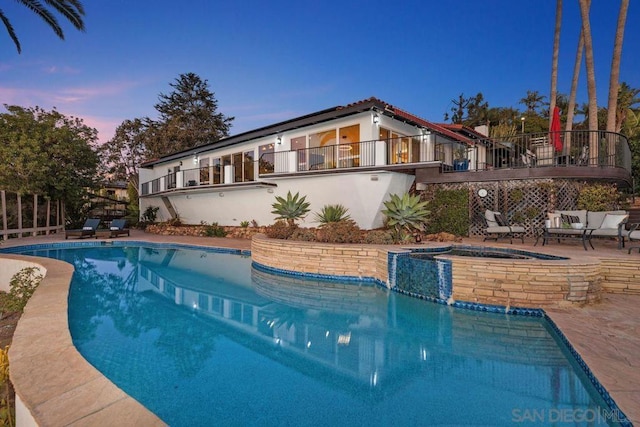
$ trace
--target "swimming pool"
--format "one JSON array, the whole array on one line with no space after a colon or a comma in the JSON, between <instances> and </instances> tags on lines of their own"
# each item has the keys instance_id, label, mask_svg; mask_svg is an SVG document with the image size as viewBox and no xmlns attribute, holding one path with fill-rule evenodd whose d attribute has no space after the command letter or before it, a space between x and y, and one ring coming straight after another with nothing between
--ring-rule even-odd
<instances>
[{"instance_id":1,"label":"swimming pool","mask_svg":"<svg viewBox=\"0 0 640 427\"><path fill-rule=\"evenodd\" d=\"M352 425L467 424L503 425L569 414L606 414L608 408L545 319L480 313L433 304L391 293L370 283L340 283L274 275L260 269L252 269L249 257L204 250L125 245L121 246L34 250L30 254L67 260L77 266L69 296L69 323L75 345L86 359L124 390L172 425L251 424L268 425Z\"/></svg>"}]
</instances>

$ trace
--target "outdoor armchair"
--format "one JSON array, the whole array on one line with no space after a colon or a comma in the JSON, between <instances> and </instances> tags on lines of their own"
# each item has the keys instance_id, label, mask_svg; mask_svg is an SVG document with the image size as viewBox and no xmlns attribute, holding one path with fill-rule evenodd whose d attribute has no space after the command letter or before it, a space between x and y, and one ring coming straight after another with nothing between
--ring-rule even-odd
<instances>
[{"instance_id":1,"label":"outdoor armchair","mask_svg":"<svg viewBox=\"0 0 640 427\"><path fill-rule=\"evenodd\" d=\"M497 241L501 238L509 238L511 243L512 243L514 237L522 239L521 240L524 244L524 238L525 228L520 225L509 224L500 212L486 210L484 216L486 226L485 231L486 235L484 241L489 240L493 240Z\"/></svg>"}]
</instances>

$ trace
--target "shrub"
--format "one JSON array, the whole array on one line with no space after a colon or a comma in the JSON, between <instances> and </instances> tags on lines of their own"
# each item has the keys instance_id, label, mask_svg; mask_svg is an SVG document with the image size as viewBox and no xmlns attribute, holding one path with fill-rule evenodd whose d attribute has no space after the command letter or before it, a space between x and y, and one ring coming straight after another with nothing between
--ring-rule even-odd
<instances>
[{"instance_id":1,"label":"shrub","mask_svg":"<svg viewBox=\"0 0 640 427\"><path fill-rule=\"evenodd\" d=\"M153 223L156 221L157 215L159 208L158 206L148 206L145 210L142 215L142 222L146 223L147 224Z\"/></svg>"},{"instance_id":2,"label":"shrub","mask_svg":"<svg viewBox=\"0 0 640 427\"><path fill-rule=\"evenodd\" d=\"M2 304L2 313L13 312L22 312L26 304L41 281L43 277L38 268L34 267L24 268L14 275L10 281L10 290L8 293L3 295Z\"/></svg>"},{"instance_id":3,"label":"shrub","mask_svg":"<svg viewBox=\"0 0 640 427\"><path fill-rule=\"evenodd\" d=\"M420 201L420 196L412 196L405 192L401 197L395 194L391 194L390 200L384 202L386 209L381 212L388 218L387 225L395 230L395 239L404 240L405 234L410 236L414 233L423 230L429 212L426 208L427 202Z\"/></svg>"},{"instance_id":4,"label":"shrub","mask_svg":"<svg viewBox=\"0 0 640 427\"><path fill-rule=\"evenodd\" d=\"M219 226L217 222L215 222L210 225L205 222L202 222L205 237L226 237L227 233L224 229L224 228Z\"/></svg>"},{"instance_id":5,"label":"shrub","mask_svg":"<svg viewBox=\"0 0 640 427\"><path fill-rule=\"evenodd\" d=\"M265 234L270 238L279 239L289 239L298 227L296 224L290 224L286 221L278 220L274 224L267 226L265 230Z\"/></svg>"},{"instance_id":6,"label":"shrub","mask_svg":"<svg viewBox=\"0 0 640 427\"><path fill-rule=\"evenodd\" d=\"M362 231L353 220L344 220L337 222L332 222L325 224L322 228L318 230L318 241L329 243L362 243Z\"/></svg>"},{"instance_id":7,"label":"shrub","mask_svg":"<svg viewBox=\"0 0 640 427\"><path fill-rule=\"evenodd\" d=\"M244 228L248 228L250 223L248 222L250 221L241 221L240 223L240 227Z\"/></svg>"},{"instance_id":8,"label":"shrub","mask_svg":"<svg viewBox=\"0 0 640 427\"><path fill-rule=\"evenodd\" d=\"M182 219L178 213L176 213L175 217L173 217L166 221L166 225L171 226L179 226L183 225Z\"/></svg>"},{"instance_id":9,"label":"shrub","mask_svg":"<svg viewBox=\"0 0 640 427\"><path fill-rule=\"evenodd\" d=\"M618 209L623 205L622 201L623 197L618 191L615 185L597 184L584 186L580 191L578 196L577 205L578 209L584 209L592 211L601 211L614 210Z\"/></svg>"},{"instance_id":10,"label":"shrub","mask_svg":"<svg viewBox=\"0 0 640 427\"><path fill-rule=\"evenodd\" d=\"M342 221L351 219L347 213L349 209L340 204L335 205L326 205L322 208L320 213L315 213L315 221L321 223L321 226L329 223Z\"/></svg>"},{"instance_id":11,"label":"shrub","mask_svg":"<svg viewBox=\"0 0 640 427\"><path fill-rule=\"evenodd\" d=\"M304 228L296 228L290 237L291 240L306 241L317 241L316 231L312 229Z\"/></svg>"},{"instance_id":12,"label":"shrub","mask_svg":"<svg viewBox=\"0 0 640 427\"><path fill-rule=\"evenodd\" d=\"M10 387L9 374L9 360L8 356L9 346L6 346L4 349L0 349L0 422L0 426L15 426L15 419L14 406L12 403L12 392Z\"/></svg>"},{"instance_id":13,"label":"shrub","mask_svg":"<svg viewBox=\"0 0 640 427\"><path fill-rule=\"evenodd\" d=\"M394 243L394 239L391 231L387 230L373 230L368 232L367 232L364 238L364 243L371 244L377 244L386 245Z\"/></svg>"},{"instance_id":14,"label":"shrub","mask_svg":"<svg viewBox=\"0 0 640 427\"><path fill-rule=\"evenodd\" d=\"M294 225L296 220L303 218L309 211L310 202L306 202L306 196L299 198L299 193L296 193L294 197L289 190L286 199L276 195L276 202L271 205L274 209L271 213L278 215L275 220L284 219L290 226Z\"/></svg>"},{"instance_id":15,"label":"shrub","mask_svg":"<svg viewBox=\"0 0 640 427\"><path fill-rule=\"evenodd\" d=\"M457 236L468 236L469 224L468 191L464 188L459 190L438 190L434 193L433 198L428 205L431 213L426 231L429 234L436 234L441 232L445 232L453 234Z\"/></svg>"}]
</instances>

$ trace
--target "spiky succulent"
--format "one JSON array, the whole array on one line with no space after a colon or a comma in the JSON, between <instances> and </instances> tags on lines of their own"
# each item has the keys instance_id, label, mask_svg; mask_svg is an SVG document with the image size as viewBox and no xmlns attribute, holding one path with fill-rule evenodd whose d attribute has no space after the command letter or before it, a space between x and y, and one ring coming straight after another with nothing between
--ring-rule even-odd
<instances>
[{"instance_id":1,"label":"spiky succulent","mask_svg":"<svg viewBox=\"0 0 640 427\"><path fill-rule=\"evenodd\" d=\"M430 213L426 208L428 202L421 202L419 196L412 196L406 193L401 196L394 194L390 194L390 200L384 202L386 209L381 211L387 218L387 225L395 230L398 236L402 236L408 234L418 231L422 231Z\"/></svg>"},{"instance_id":2,"label":"spiky succulent","mask_svg":"<svg viewBox=\"0 0 640 427\"><path fill-rule=\"evenodd\" d=\"M271 205L274 209L271 213L278 215L276 219L285 219L289 225L294 225L296 220L303 218L309 211L310 202L306 202L306 196L299 197L299 192L292 196L291 192L289 190L286 199L276 195L276 202Z\"/></svg>"},{"instance_id":3,"label":"spiky succulent","mask_svg":"<svg viewBox=\"0 0 640 427\"><path fill-rule=\"evenodd\" d=\"M325 205L319 213L315 213L315 221L323 225L334 222L337 222L350 219L350 215L347 214L348 210L349 209L340 204L336 204L334 205Z\"/></svg>"}]
</instances>

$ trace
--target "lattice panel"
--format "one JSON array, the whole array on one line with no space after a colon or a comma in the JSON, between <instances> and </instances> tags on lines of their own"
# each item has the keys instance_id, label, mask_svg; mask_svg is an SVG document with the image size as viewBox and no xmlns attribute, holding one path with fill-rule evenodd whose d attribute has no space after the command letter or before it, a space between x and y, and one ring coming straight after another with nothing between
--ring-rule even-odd
<instances>
[{"instance_id":1,"label":"lattice panel","mask_svg":"<svg viewBox=\"0 0 640 427\"><path fill-rule=\"evenodd\" d=\"M561 180L542 179L538 180L462 183L452 184L437 184L429 185L423 192L425 199L429 199L431 194L438 188L448 190L467 189L469 199L469 217L470 221L469 236L480 237L484 235L485 224L483 219L485 210L499 211L512 223L519 223L525 226L527 237L535 237L538 230L543 227L547 212L555 210L567 210L576 209L577 200L580 190L585 184L569 180ZM487 193L486 197L481 197L477 194L479 189L485 189Z\"/></svg>"}]
</instances>

